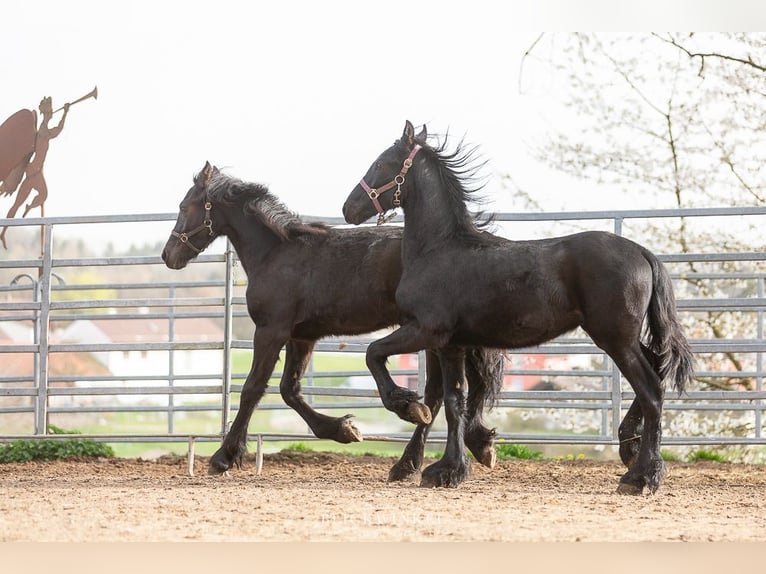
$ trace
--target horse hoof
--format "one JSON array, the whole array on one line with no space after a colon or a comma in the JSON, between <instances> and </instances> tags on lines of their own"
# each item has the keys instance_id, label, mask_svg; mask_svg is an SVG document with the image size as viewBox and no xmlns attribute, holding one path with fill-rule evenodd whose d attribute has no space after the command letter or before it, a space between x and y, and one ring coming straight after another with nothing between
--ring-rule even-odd
<instances>
[{"instance_id":1,"label":"horse hoof","mask_svg":"<svg viewBox=\"0 0 766 574\"><path fill-rule=\"evenodd\" d=\"M466 480L470 471L470 462L464 458L463 463L455 465L450 465L443 459L429 466L422 472L420 486L427 488L455 488Z\"/></svg>"},{"instance_id":2,"label":"horse hoof","mask_svg":"<svg viewBox=\"0 0 766 574\"><path fill-rule=\"evenodd\" d=\"M457 488L466 479L450 473L435 473L430 475L423 474L421 477L420 487L425 488Z\"/></svg>"},{"instance_id":3,"label":"horse hoof","mask_svg":"<svg viewBox=\"0 0 766 574\"><path fill-rule=\"evenodd\" d=\"M390 470L388 476L388 482L399 482L408 480L415 476L418 471L410 461L398 461Z\"/></svg>"},{"instance_id":4,"label":"horse hoof","mask_svg":"<svg viewBox=\"0 0 766 574\"><path fill-rule=\"evenodd\" d=\"M208 467L208 475L216 476L228 473L228 471L231 467L219 461L211 460Z\"/></svg>"},{"instance_id":5,"label":"horse hoof","mask_svg":"<svg viewBox=\"0 0 766 574\"><path fill-rule=\"evenodd\" d=\"M643 488L639 486L633 484L625 483L620 483L617 488L617 493L623 495L630 495L635 496L643 494Z\"/></svg>"},{"instance_id":6,"label":"horse hoof","mask_svg":"<svg viewBox=\"0 0 766 574\"><path fill-rule=\"evenodd\" d=\"M223 448L221 448L214 453L210 460L208 468L208 475L220 475L225 473L231 469L234 463L230 457Z\"/></svg>"},{"instance_id":7,"label":"horse hoof","mask_svg":"<svg viewBox=\"0 0 766 574\"><path fill-rule=\"evenodd\" d=\"M481 464L488 468L493 469L496 465L497 458L496 451L493 446L489 446L481 452L481 456L477 457L477 461Z\"/></svg>"},{"instance_id":8,"label":"horse hoof","mask_svg":"<svg viewBox=\"0 0 766 574\"><path fill-rule=\"evenodd\" d=\"M338 433L336 441L345 444L353 442L363 442L363 436L360 430L355 427L355 426L347 415L342 421L339 426Z\"/></svg>"},{"instance_id":9,"label":"horse hoof","mask_svg":"<svg viewBox=\"0 0 766 574\"><path fill-rule=\"evenodd\" d=\"M416 424L423 424L427 425L431 423L432 419L431 411L428 406L418 402L411 402L407 407L405 419Z\"/></svg>"}]
</instances>

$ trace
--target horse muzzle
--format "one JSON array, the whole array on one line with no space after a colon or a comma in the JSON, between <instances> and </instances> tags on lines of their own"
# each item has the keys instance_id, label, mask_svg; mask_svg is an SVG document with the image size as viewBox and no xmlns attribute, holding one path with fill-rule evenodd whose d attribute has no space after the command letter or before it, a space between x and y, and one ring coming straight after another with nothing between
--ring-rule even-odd
<instances>
[{"instance_id":1,"label":"horse muzzle","mask_svg":"<svg viewBox=\"0 0 766 574\"><path fill-rule=\"evenodd\" d=\"M189 258L182 256L181 251L182 244L176 242L176 248L174 249L168 245L165 246L161 255L163 261L168 268L176 270L183 269L188 264Z\"/></svg>"}]
</instances>

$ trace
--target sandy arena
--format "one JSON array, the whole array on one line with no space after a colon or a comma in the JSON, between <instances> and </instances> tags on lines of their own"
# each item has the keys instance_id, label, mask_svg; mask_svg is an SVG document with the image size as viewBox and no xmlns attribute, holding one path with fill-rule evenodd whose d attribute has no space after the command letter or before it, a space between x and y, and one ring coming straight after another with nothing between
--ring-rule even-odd
<instances>
[{"instance_id":1,"label":"sandy arena","mask_svg":"<svg viewBox=\"0 0 766 574\"><path fill-rule=\"evenodd\" d=\"M415 482L387 484L387 471L395 459L308 452L266 454L262 475L257 476L253 460L227 476L206 476L207 458L195 460L195 477L187 476L185 458L164 457L156 461L126 459L0 465L0 541L102 541L563 541L764 541L766 537L766 466L710 463L668 463L669 474L658 494L628 498L614 493L623 468L616 462L568 461L501 461L493 471L474 464L471 478L457 489L423 489Z\"/></svg>"}]
</instances>

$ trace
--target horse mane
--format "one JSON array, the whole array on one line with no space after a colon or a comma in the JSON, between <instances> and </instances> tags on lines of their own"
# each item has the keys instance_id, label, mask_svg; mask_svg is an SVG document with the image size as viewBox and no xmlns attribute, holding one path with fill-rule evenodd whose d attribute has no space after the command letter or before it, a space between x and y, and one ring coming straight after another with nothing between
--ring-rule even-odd
<instances>
[{"instance_id":1,"label":"horse mane","mask_svg":"<svg viewBox=\"0 0 766 574\"><path fill-rule=\"evenodd\" d=\"M281 240L286 241L302 236L324 234L331 228L324 223L308 223L303 221L298 214L290 210L262 184L249 182L233 177L216 170L212 175L207 187L208 197L212 200L228 205L241 204L244 213L255 217Z\"/></svg>"},{"instance_id":2,"label":"horse mane","mask_svg":"<svg viewBox=\"0 0 766 574\"><path fill-rule=\"evenodd\" d=\"M448 148L450 139L448 131L444 136L428 134L428 140L435 140L435 145L431 145L426 141L416 138L416 143L420 144L423 150L434 162L437 167L437 174L443 188L447 190L447 194L452 210L463 218L471 230L478 231L485 230L494 223L494 214L481 210L470 212L468 205L474 205L479 206L486 202L486 198L479 193L485 186L488 178L480 173L488 162L480 156L478 145L468 145L462 138L451 152Z\"/></svg>"}]
</instances>

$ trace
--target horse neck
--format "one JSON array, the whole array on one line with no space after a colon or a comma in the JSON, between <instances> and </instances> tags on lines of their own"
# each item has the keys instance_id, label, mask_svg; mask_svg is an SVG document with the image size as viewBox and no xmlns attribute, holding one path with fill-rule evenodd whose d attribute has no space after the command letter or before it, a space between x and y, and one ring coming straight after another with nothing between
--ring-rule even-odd
<instances>
[{"instance_id":1,"label":"horse neck","mask_svg":"<svg viewBox=\"0 0 766 574\"><path fill-rule=\"evenodd\" d=\"M222 233L227 236L236 252L242 266L249 278L258 266L266 257L281 241L256 217L243 212L242 205L221 208L227 209L226 222Z\"/></svg>"},{"instance_id":2,"label":"horse neck","mask_svg":"<svg viewBox=\"0 0 766 574\"><path fill-rule=\"evenodd\" d=\"M434 167L425 165L411 173L413 184L406 199L402 204L405 217L403 237L403 256L405 260L413 258L445 245L456 237L468 224L470 219L466 211L459 211L450 206L449 190L445 189Z\"/></svg>"}]
</instances>

